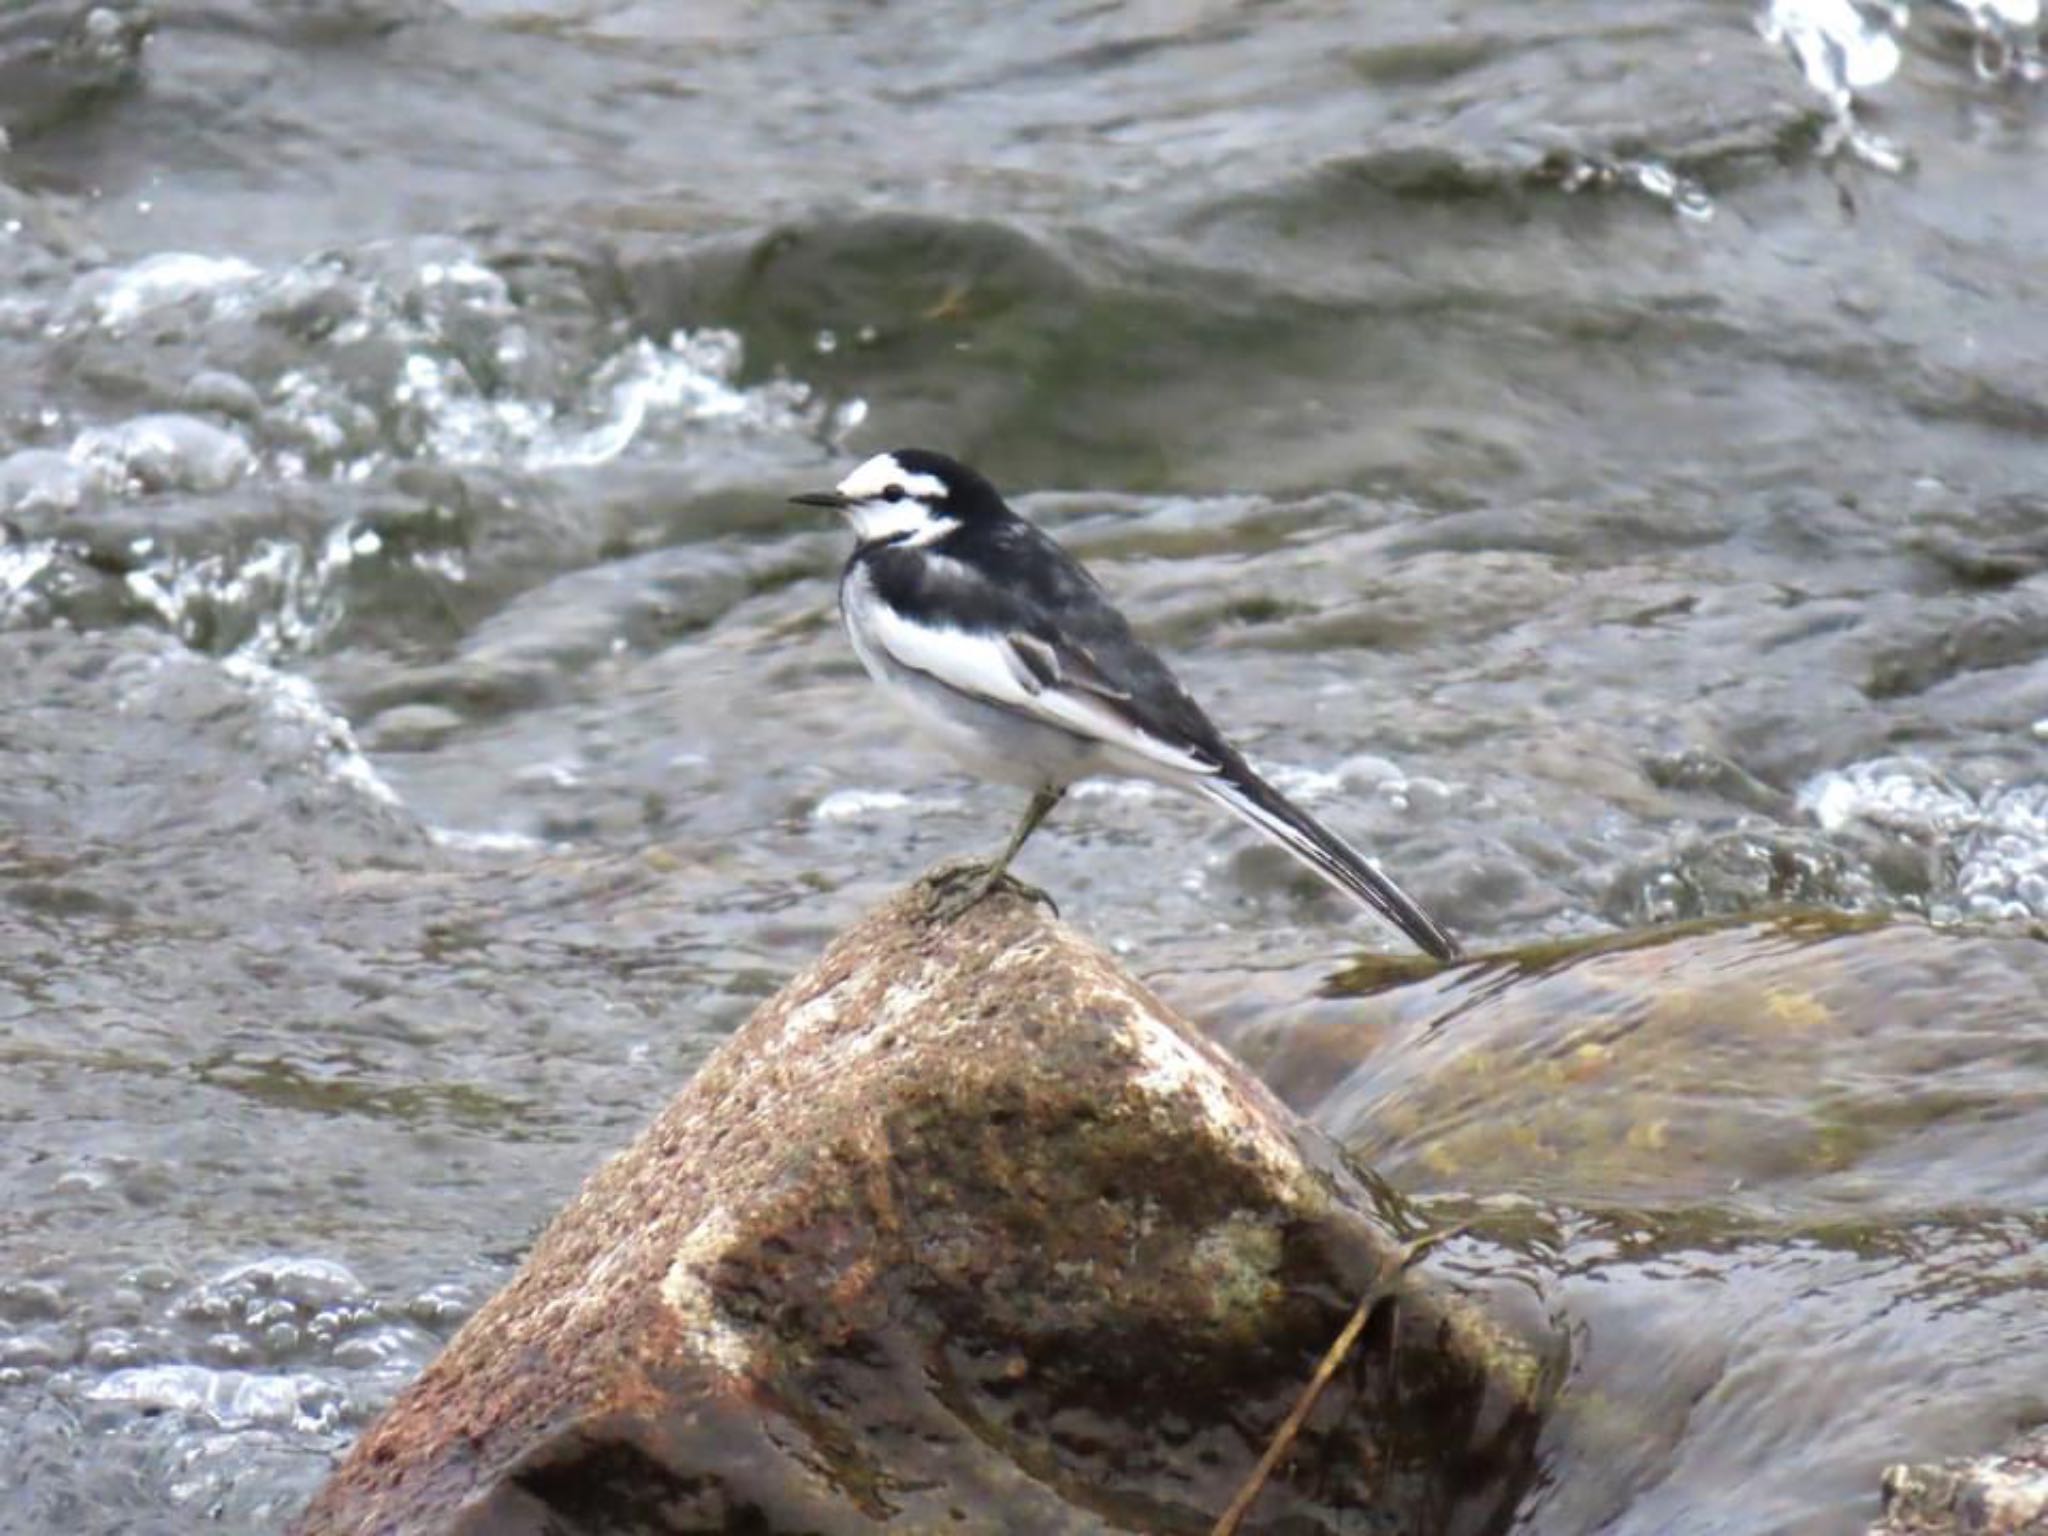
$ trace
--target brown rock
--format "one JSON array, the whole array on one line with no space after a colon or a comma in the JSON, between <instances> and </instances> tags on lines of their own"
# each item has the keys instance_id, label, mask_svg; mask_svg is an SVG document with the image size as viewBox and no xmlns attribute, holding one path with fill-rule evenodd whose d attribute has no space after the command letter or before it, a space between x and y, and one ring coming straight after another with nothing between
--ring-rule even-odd
<instances>
[{"instance_id":1,"label":"brown rock","mask_svg":"<svg viewBox=\"0 0 2048 1536\"><path fill-rule=\"evenodd\" d=\"M1399 1205L1348 1171L1262 1087L1093 947L1016 895L999 895L948 926L930 923L921 886L855 927L752 1017L632 1147L599 1172L538 1242L524 1267L363 1437L298 1525L303 1536L381 1532L1207 1532L1359 1299L1386 1277L1401 1240ZM1254 1509L1244 1530L1482 1531L1503 1526L1527 1480L1548 1371L1533 1352L1419 1269L1405 1276Z\"/></svg>"}]
</instances>

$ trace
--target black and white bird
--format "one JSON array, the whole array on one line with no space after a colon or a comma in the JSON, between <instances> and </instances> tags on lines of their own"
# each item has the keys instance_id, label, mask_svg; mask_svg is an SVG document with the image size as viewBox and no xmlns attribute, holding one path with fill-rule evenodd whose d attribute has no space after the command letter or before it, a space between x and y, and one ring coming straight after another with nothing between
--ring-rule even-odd
<instances>
[{"instance_id":1,"label":"black and white bird","mask_svg":"<svg viewBox=\"0 0 2048 1536\"><path fill-rule=\"evenodd\" d=\"M839 586L842 613L854 650L867 671L927 735L972 772L1028 790L1032 797L1008 845L951 910L960 911L993 890L1020 848L1074 782L1095 775L1137 777L1206 796L1260 830L1329 882L1381 914L1433 957L1451 960L1461 952L1446 931L1365 858L1266 783L1214 726L1161 660L1139 640L1092 576L1049 536L1016 514L983 475L939 453L907 448L869 458L833 489L792 499L842 512L857 539Z\"/></svg>"}]
</instances>

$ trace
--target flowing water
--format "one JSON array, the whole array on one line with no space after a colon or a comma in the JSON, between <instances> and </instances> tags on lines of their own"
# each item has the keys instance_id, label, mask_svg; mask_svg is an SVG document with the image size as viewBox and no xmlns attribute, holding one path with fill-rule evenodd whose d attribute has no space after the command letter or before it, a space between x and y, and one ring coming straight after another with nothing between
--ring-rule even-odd
<instances>
[{"instance_id":1,"label":"flowing water","mask_svg":"<svg viewBox=\"0 0 2048 1536\"><path fill-rule=\"evenodd\" d=\"M1399 944L1203 807L1121 784L1079 792L1028 852L1022 872L1398 1184L1475 1227L1437 1265L1522 1292L1574 1361L1523 1522L1533 1533L1858 1530L1888 1459L1982 1448L2048 1410L2048 948L2048 209L2040 17L2030 0L1852 6L1849 0L1546 0L1396 7L1320 0L872 4L868 0L25 4L0 18L0 1528L77 1533L273 1530L604 1154L622 1144L747 1010L876 898L938 857L993 846L1016 806L911 750L859 678L832 614L843 536L782 502L880 447L922 442L977 461L1081 553L1275 779L1372 850L1482 958L1438 977L1387 957Z\"/></svg>"}]
</instances>

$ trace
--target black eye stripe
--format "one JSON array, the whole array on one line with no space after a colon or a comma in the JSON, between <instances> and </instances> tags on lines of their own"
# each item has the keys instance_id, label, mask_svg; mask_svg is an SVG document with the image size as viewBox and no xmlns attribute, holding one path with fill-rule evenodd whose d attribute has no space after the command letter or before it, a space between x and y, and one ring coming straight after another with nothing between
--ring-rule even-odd
<instances>
[{"instance_id":1,"label":"black eye stripe","mask_svg":"<svg viewBox=\"0 0 2048 1536\"><path fill-rule=\"evenodd\" d=\"M901 484L890 484L882 493L883 499L889 502L899 502L904 499L907 493Z\"/></svg>"}]
</instances>

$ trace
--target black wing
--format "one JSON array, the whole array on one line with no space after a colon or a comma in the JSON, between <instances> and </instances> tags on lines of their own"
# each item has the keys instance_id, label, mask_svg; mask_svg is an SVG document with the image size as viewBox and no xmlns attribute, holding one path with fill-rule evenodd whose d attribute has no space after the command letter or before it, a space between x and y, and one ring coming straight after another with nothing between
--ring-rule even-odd
<instances>
[{"instance_id":1,"label":"black wing","mask_svg":"<svg viewBox=\"0 0 2048 1536\"><path fill-rule=\"evenodd\" d=\"M1042 687L1072 689L1087 694L1128 725L1173 748L1184 750L1221 769L1241 761L1163 661L1134 634L1093 577L1049 536L1013 516L997 522L970 523L925 548L881 547L861 555L879 596L899 610L919 613L935 623L974 634L1005 636L1027 673Z\"/></svg>"}]
</instances>

